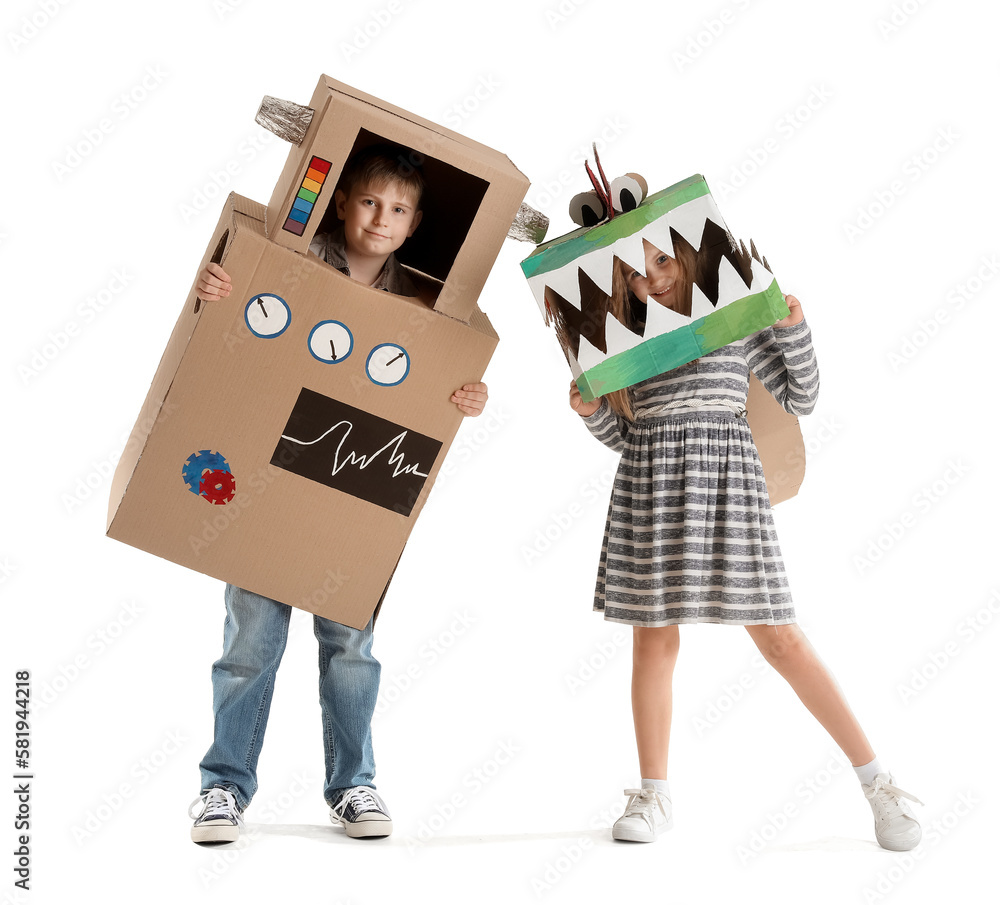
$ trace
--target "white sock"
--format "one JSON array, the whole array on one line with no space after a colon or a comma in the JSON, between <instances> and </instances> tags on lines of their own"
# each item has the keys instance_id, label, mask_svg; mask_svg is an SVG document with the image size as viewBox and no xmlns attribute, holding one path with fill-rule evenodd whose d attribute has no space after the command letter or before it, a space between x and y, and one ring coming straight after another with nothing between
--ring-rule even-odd
<instances>
[{"instance_id":1,"label":"white sock","mask_svg":"<svg viewBox=\"0 0 1000 905\"><path fill-rule=\"evenodd\" d=\"M870 785L878 773L883 773L888 772L881 765L878 759L874 758L870 763L853 768L862 784Z\"/></svg>"},{"instance_id":2,"label":"white sock","mask_svg":"<svg viewBox=\"0 0 1000 905\"><path fill-rule=\"evenodd\" d=\"M653 779L646 779L644 777L641 781L641 788L651 788L655 790L668 800L670 800L670 794L667 780Z\"/></svg>"}]
</instances>

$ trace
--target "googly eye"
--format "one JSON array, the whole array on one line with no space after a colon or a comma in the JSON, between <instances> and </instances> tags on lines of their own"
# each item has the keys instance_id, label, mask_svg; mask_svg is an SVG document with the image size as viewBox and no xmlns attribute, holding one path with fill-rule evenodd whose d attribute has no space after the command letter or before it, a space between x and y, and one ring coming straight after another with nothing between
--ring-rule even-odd
<instances>
[{"instance_id":1,"label":"googly eye","mask_svg":"<svg viewBox=\"0 0 1000 905\"><path fill-rule=\"evenodd\" d=\"M648 191L646 180L640 175L635 173L629 173L614 179L611 183L611 199L615 211L623 213L634 209L639 206L646 196Z\"/></svg>"},{"instance_id":2,"label":"googly eye","mask_svg":"<svg viewBox=\"0 0 1000 905\"><path fill-rule=\"evenodd\" d=\"M589 227L597 225L608 215L604 204L594 191L577 194L569 202L569 214L574 223L580 226Z\"/></svg>"}]
</instances>

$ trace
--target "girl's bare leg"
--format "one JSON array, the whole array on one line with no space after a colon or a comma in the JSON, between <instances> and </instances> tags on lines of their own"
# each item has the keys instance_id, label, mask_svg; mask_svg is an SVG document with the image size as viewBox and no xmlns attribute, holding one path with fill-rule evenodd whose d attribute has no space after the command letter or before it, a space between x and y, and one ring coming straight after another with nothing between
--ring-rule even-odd
<instances>
[{"instance_id":1,"label":"girl's bare leg","mask_svg":"<svg viewBox=\"0 0 1000 905\"><path fill-rule=\"evenodd\" d=\"M833 677L825 667L797 624L781 625L747 625L747 630L763 656L788 682L803 703L827 731L855 767L870 763L876 755Z\"/></svg>"},{"instance_id":2,"label":"girl's bare leg","mask_svg":"<svg viewBox=\"0 0 1000 905\"><path fill-rule=\"evenodd\" d=\"M633 627L632 707L641 778L666 779L670 728L672 713L672 676L679 648L679 633L677 625L657 627Z\"/></svg>"}]
</instances>

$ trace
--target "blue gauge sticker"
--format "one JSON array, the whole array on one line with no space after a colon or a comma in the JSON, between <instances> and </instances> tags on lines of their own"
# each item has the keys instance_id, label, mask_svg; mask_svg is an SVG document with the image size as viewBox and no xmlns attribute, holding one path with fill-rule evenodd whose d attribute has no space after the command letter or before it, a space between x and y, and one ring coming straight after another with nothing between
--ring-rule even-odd
<instances>
[{"instance_id":1,"label":"blue gauge sticker","mask_svg":"<svg viewBox=\"0 0 1000 905\"><path fill-rule=\"evenodd\" d=\"M366 363L366 372L370 379L378 385L389 387L396 386L403 382L408 375L411 363L409 355L403 347L394 343L383 343L374 347L369 354Z\"/></svg>"},{"instance_id":2,"label":"blue gauge sticker","mask_svg":"<svg viewBox=\"0 0 1000 905\"><path fill-rule=\"evenodd\" d=\"M244 315L247 326L254 335L260 338L274 338L283 334L290 324L291 318L290 308L284 299L272 293L262 293L254 296L247 302Z\"/></svg>"},{"instance_id":3,"label":"blue gauge sticker","mask_svg":"<svg viewBox=\"0 0 1000 905\"><path fill-rule=\"evenodd\" d=\"M326 364L338 363L346 359L353 351L354 341L353 335L349 328L341 322L336 320L325 320L317 323L310 332L308 339L308 346L310 354L317 360Z\"/></svg>"}]
</instances>

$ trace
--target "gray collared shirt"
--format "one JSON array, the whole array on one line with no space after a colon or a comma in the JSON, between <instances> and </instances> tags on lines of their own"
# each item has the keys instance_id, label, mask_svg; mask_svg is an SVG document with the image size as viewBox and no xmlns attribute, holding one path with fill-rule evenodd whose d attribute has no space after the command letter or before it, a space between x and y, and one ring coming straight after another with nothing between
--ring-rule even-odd
<instances>
[{"instance_id":1,"label":"gray collared shirt","mask_svg":"<svg viewBox=\"0 0 1000 905\"><path fill-rule=\"evenodd\" d=\"M332 232L317 234L309 245L309 251L346 275L351 276L346 254L343 225L339 224ZM419 292L394 255L390 253L379 275L372 288L410 297L416 297Z\"/></svg>"}]
</instances>

